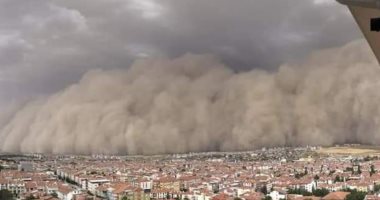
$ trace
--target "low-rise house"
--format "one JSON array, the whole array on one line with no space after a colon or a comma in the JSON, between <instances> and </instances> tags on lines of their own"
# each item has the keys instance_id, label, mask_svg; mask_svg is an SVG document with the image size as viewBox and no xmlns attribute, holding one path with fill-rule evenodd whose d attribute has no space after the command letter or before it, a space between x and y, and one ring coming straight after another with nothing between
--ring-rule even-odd
<instances>
[{"instance_id":1,"label":"low-rise house","mask_svg":"<svg viewBox=\"0 0 380 200\"><path fill-rule=\"evenodd\" d=\"M73 200L75 195L77 195L81 193L81 191L70 187L71 186L65 185L59 185L56 194L57 194L59 199L64 200Z\"/></svg>"},{"instance_id":2,"label":"low-rise house","mask_svg":"<svg viewBox=\"0 0 380 200\"><path fill-rule=\"evenodd\" d=\"M248 192L250 193L246 193L240 196L242 199L247 200L261 200L266 196L262 193L258 192Z\"/></svg>"},{"instance_id":3,"label":"low-rise house","mask_svg":"<svg viewBox=\"0 0 380 200\"><path fill-rule=\"evenodd\" d=\"M153 189L150 194L150 198L155 199L170 199L181 198L181 196L179 192L171 189Z\"/></svg>"},{"instance_id":4,"label":"low-rise house","mask_svg":"<svg viewBox=\"0 0 380 200\"><path fill-rule=\"evenodd\" d=\"M88 183L88 190L93 193L95 193L97 188L98 187L104 184L110 183L111 182L107 179L99 178L98 179L94 179L88 180L87 185Z\"/></svg>"}]
</instances>

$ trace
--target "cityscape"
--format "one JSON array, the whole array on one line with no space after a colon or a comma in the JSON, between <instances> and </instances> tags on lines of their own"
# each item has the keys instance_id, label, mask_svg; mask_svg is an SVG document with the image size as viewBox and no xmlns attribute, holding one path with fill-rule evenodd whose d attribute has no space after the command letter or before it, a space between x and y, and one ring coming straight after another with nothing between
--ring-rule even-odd
<instances>
[{"instance_id":1,"label":"cityscape","mask_svg":"<svg viewBox=\"0 0 380 200\"><path fill-rule=\"evenodd\" d=\"M259 150L246 152L214 152L145 156L77 155L58 155L28 154L24 155L6 154L1 155L0 185L2 198L8 195L18 199L39 199L88 200L92 199L133 200L165 199L190 200L225 200L229 199L254 200L280 200L284 199L295 200L345 200L362 199L371 200L380 199L380 151L373 147L365 147L354 145L346 145L330 148L315 147L283 148L264 148Z\"/></svg>"}]
</instances>

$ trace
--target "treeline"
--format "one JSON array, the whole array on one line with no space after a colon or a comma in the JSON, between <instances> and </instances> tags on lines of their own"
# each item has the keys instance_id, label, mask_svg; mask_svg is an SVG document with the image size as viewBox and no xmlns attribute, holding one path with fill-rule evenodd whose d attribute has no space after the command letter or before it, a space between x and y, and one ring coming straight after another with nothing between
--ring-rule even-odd
<instances>
[{"instance_id":1,"label":"treeline","mask_svg":"<svg viewBox=\"0 0 380 200\"><path fill-rule=\"evenodd\" d=\"M328 193L329 195L329 190L322 188L324 189L316 189L311 192L309 192L303 189L288 189L288 194L299 194L305 196L313 196L322 197L327 195Z\"/></svg>"},{"instance_id":2,"label":"treeline","mask_svg":"<svg viewBox=\"0 0 380 200\"><path fill-rule=\"evenodd\" d=\"M0 191L0 200L13 200L15 198L13 194L9 190L3 189L1 190Z\"/></svg>"}]
</instances>

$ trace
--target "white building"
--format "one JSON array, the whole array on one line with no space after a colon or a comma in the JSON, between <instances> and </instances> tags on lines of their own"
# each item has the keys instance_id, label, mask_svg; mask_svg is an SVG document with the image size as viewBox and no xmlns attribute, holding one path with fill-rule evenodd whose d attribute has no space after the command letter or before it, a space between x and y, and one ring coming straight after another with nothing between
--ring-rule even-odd
<instances>
[{"instance_id":1,"label":"white building","mask_svg":"<svg viewBox=\"0 0 380 200\"><path fill-rule=\"evenodd\" d=\"M109 183L110 183L110 181L106 179L91 179L93 180L88 180L88 190L93 193L95 194L96 190L96 188L104 184Z\"/></svg>"},{"instance_id":2,"label":"white building","mask_svg":"<svg viewBox=\"0 0 380 200\"><path fill-rule=\"evenodd\" d=\"M141 182L140 183L140 188L142 188L144 190L151 190L153 185L153 182L150 180L146 180Z\"/></svg>"},{"instance_id":3,"label":"white building","mask_svg":"<svg viewBox=\"0 0 380 200\"><path fill-rule=\"evenodd\" d=\"M275 200L286 199L286 195L285 193L281 193L277 191L273 191L271 192L270 192L269 196L270 196L272 200Z\"/></svg>"}]
</instances>

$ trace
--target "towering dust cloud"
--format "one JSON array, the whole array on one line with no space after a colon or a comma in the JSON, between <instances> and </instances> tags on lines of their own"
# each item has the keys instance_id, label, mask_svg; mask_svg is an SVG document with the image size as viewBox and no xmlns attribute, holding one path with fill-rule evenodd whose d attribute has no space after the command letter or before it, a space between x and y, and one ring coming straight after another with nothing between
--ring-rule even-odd
<instances>
[{"instance_id":1,"label":"towering dust cloud","mask_svg":"<svg viewBox=\"0 0 380 200\"><path fill-rule=\"evenodd\" d=\"M356 142L375 144L380 144L380 70L365 41L357 41L340 48L321 51L294 65L283 65L275 72L256 70L240 73L235 73L212 56L204 55L188 55L175 59L157 59L138 61L127 70L91 71L84 75L80 82L50 97L30 102L14 113L3 119L3 127L0 133L0 150L10 152L75 153L118 153L141 154L176 153L191 151L238 150L248 150L265 146L304 145L331 145L335 143Z\"/></svg>"}]
</instances>

